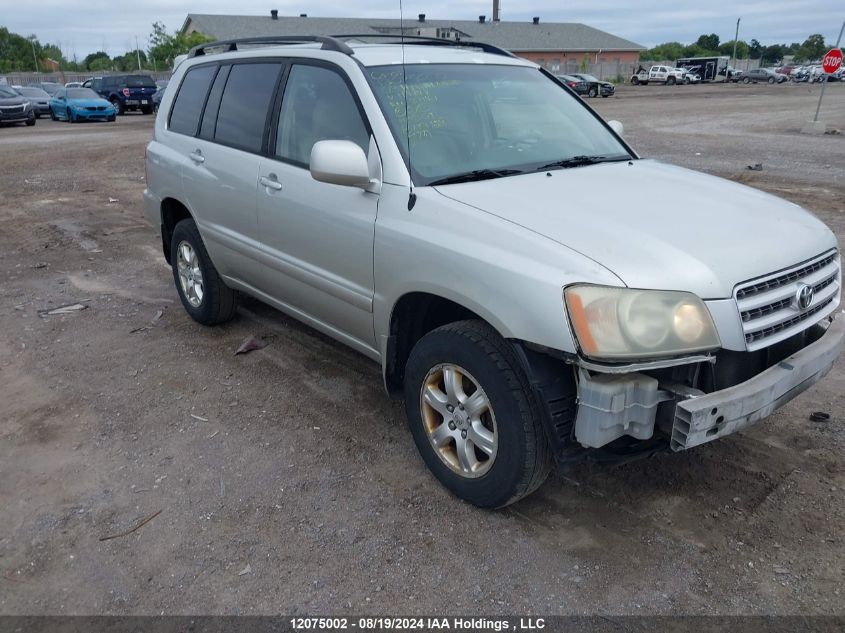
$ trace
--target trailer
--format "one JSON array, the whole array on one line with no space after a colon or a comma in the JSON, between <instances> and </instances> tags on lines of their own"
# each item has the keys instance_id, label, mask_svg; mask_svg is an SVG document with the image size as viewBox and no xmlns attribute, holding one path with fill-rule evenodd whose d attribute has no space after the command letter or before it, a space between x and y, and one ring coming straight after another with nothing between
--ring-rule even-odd
<instances>
[{"instance_id":1,"label":"trailer","mask_svg":"<svg viewBox=\"0 0 845 633\"><path fill-rule=\"evenodd\" d=\"M713 56L709 57L705 57L683 58L676 61L676 67L688 69L691 72L700 76L702 82L721 82L732 80L735 73L729 66L730 62L730 57L726 56Z\"/></svg>"}]
</instances>

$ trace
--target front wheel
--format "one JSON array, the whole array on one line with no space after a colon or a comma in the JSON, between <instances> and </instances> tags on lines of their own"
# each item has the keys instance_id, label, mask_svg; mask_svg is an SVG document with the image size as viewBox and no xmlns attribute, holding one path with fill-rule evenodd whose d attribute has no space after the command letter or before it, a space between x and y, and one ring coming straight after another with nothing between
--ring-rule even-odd
<instances>
[{"instance_id":1,"label":"front wheel","mask_svg":"<svg viewBox=\"0 0 845 633\"><path fill-rule=\"evenodd\" d=\"M631 81L632 85L639 85L640 81L638 77L634 76L636 77L632 77Z\"/></svg>"},{"instance_id":2,"label":"front wheel","mask_svg":"<svg viewBox=\"0 0 845 633\"><path fill-rule=\"evenodd\" d=\"M415 443L428 467L441 483L455 495L479 507L494 508L506 506L535 491L548 475L552 462L551 452L544 433L539 409L513 348L488 325L480 321L460 321L440 327L427 334L414 346L406 365L404 389L406 414Z\"/></svg>"},{"instance_id":3,"label":"front wheel","mask_svg":"<svg viewBox=\"0 0 845 633\"><path fill-rule=\"evenodd\" d=\"M179 222L174 229L171 244L171 263L175 284L184 308L193 319L205 325L216 325L230 320L235 315L236 301L235 292L224 284L211 260L195 223L192 219L186 219Z\"/></svg>"},{"instance_id":4,"label":"front wheel","mask_svg":"<svg viewBox=\"0 0 845 633\"><path fill-rule=\"evenodd\" d=\"M676 81L676 78L674 77L669 77L667 81L667 84L670 85L675 85Z\"/></svg>"},{"instance_id":5,"label":"front wheel","mask_svg":"<svg viewBox=\"0 0 845 633\"><path fill-rule=\"evenodd\" d=\"M70 108L66 108L66 122L71 123L75 123L72 112Z\"/></svg>"},{"instance_id":6,"label":"front wheel","mask_svg":"<svg viewBox=\"0 0 845 633\"><path fill-rule=\"evenodd\" d=\"M50 116L51 120L55 121L59 120L58 119L55 113L51 107L50 112Z\"/></svg>"},{"instance_id":7,"label":"front wheel","mask_svg":"<svg viewBox=\"0 0 845 633\"><path fill-rule=\"evenodd\" d=\"M591 87L588 92L588 96L591 98L596 98L598 95L598 89L595 87Z\"/></svg>"},{"instance_id":8,"label":"front wheel","mask_svg":"<svg viewBox=\"0 0 845 633\"><path fill-rule=\"evenodd\" d=\"M770 84L774 84L775 82L775 78L771 78L771 76L768 80L769 85Z\"/></svg>"},{"instance_id":9,"label":"front wheel","mask_svg":"<svg viewBox=\"0 0 845 633\"><path fill-rule=\"evenodd\" d=\"M119 99L115 98L111 102L116 111L116 115L120 115L124 114L125 109Z\"/></svg>"}]
</instances>

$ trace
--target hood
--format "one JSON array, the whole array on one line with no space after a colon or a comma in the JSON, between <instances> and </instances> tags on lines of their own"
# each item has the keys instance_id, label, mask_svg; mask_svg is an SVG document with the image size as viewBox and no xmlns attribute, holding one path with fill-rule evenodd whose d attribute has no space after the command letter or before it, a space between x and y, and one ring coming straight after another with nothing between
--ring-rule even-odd
<instances>
[{"instance_id":1,"label":"hood","mask_svg":"<svg viewBox=\"0 0 845 633\"><path fill-rule=\"evenodd\" d=\"M70 105L77 107L98 107L111 106L110 102L104 99L97 99L92 98L88 99L68 99L67 102Z\"/></svg>"},{"instance_id":2,"label":"hood","mask_svg":"<svg viewBox=\"0 0 845 633\"><path fill-rule=\"evenodd\" d=\"M16 96L12 97L0 97L0 106L12 106L23 105L29 102L29 100L21 96Z\"/></svg>"},{"instance_id":3,"label":"hood","mask_svg":"<svg viewBox=\"0 0 845 633\"><path fill-rule=\"evenodd\" d=\"M650 160L635 160L630 162L608 163L541 173L436 187L441 194L550 238L588 257L615 273L628 287L690 291L705 299L728 298L737 283L786 268L837 246L833 233L819 220L793 203L727 180Z\"/></svg>"}]
</instances>

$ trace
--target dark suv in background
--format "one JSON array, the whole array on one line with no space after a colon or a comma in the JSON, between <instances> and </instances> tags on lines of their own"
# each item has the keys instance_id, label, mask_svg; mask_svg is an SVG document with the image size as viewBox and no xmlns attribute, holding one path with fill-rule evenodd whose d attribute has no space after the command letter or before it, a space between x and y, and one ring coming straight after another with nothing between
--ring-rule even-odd
<instances>
[{"instance_id":1,"label":"dark suv in background","mask_svg":"<svg viewBox=\"0 0 845 633\"><path fill-rule=\"evenodd\" d=\"M153 110L153 103L152 96L158 89L154 80L149 75L111 75L113 76L94 77L84 82L83 87L91 88L114 105L119 115L128 110L139 110L144 114L151 114Z\"/></svg>"}]
</instances>

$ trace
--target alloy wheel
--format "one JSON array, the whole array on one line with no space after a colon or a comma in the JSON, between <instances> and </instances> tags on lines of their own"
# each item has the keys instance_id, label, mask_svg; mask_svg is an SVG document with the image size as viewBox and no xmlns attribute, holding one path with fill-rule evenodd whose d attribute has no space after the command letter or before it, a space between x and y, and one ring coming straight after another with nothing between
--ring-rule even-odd
<instances>
[{"instance_id":1,"label":"alloy wheel","mask_svg":"<svg viewBox=\"0 0 845 633\"><path fill-rule=\"evenodd\" d=\"M202 272L196 252L188 241L182 241L179 245L177 251L177 269L180 283L183 294L191 306L195 307L199 307L203 301L204 293L203 279Z\"/></svg>"},{"instance_id":2,"label":"alloy wheel","mask_svg":"<svg viewBox=\"0 0 845 633\"><path fill-rule=\"evenodd\" d=\"M421 417L428 438L438 457L454 472L466 478L477 478L487 473L495 461L498 445L498 436L495 416L489 399L477 380L466 370L456 364L440 364L431 369L424 380L420 394Z\"/></svg>"}]
</instances>

